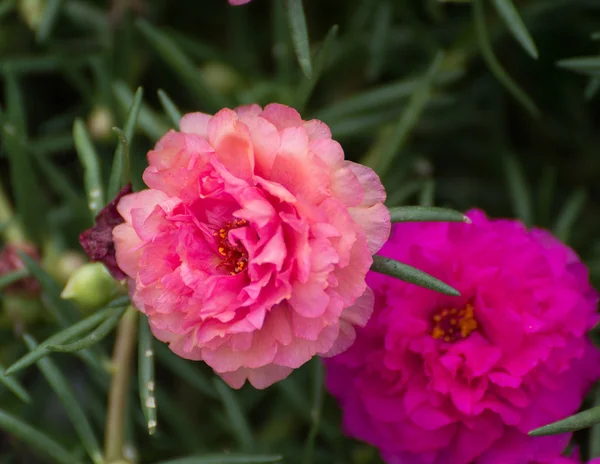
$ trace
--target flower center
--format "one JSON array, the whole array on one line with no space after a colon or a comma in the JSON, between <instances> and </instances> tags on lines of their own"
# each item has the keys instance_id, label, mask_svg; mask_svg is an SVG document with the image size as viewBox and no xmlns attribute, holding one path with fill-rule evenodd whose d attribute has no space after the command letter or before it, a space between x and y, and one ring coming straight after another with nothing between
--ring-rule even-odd
<instances>
[{"instance_id":1,"label":"flower center","mask_svg":"<svg viewBox=\"0 0 600 464\"><path fill-rule=\"evenodd\" d=\"M218 267L227 269L231 275L235 275L243 271L247 267L248 259L248 254L244 247L238 244L232 245L228 238L229 231L246 226L249 222L244 219L238 219L227 223L220 229L212 234L218 239L218 252L222 260Z\"/></svg>"},{"instance_id":2,"label":"flower center","mask_svg":"<svg viewBox=\"0 0 600 464\"><path fill-rule=\"evenodd\" d=\"M433 315L432 320L432 326L431 335L434 339L441 340L445 342L454 342L468 337L478 326L477 322L474 316L473 306L468 303L464 309L459 310L455 308L440 310Z\"/></svg>"}]
</instances>

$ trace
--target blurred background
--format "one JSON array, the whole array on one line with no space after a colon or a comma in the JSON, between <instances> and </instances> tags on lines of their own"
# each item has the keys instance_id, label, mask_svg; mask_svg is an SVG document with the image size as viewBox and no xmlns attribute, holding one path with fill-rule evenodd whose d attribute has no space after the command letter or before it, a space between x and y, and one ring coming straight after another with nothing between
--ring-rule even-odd
<instances>
[{"instance_id":1,"label":"blurred background","mask_svg":"<svg viewBox=\"0 0 600 464\"><path fill-rule=\"evenodd\" d=\"M84 260L77 240L80 232L93 224L86 198L85 160L76 153L72 129L77 119L80 140L88 140L97 156L100 179L108 180L119 136L111 128L123 127L137 87L143 87L142 107L129 149L134 188L140 188L146 153L167 130L176 126L177 112L210 112L242 104L279 102L296 107L305 119L322 118L345 149L346 158L373 166L383 178L390 206L413 204L445 206L461 210L482 207L490 216L519 217L527 224L550 229L572 246L588 264L596 287L600 282L600 95L600 3L596 0L515 0L513 11L509 1L369 0L304 0L312 58L312 77L307 79L297 63L283 0L256 0L242 7L230 7L226 0L0 0L0 140L0 230L10 239L12 209L23 225L27 239L38 247L47 280L42 290L1 293L0 364L6 367L25 353L24 331L42 341L62 327L53 316L68 274ZM134 381L129 399L127 441L130 462L151 463L193 454L235 452L282 455L288 463L380 463L376 450L343 437L339 427L339 412L321 388L322 370L315 360L297 371L288 379L262 392L247 387L236 393L215 382L212 373L201 364L183 361L157 344L156 393L159 428L153 437L148 436ZM29 402L20 401L10 386L0 389L0 428L10 431L0 436L0 464L56 463L44 441L24 440L5 412L42 432L84 462L89 462L63 403L35 365L16 374ZM69 354L56 354L51 359L71 388L98 438L104 433L108 373ZM599 431L578 434L584 455L600 446ZM110 336L93 351L100 361L108 358L114 337ZM86 308L69 303L70 309L80 319ZM511 15L518 10L522 24Z\"/></svg>"}]
</instances>

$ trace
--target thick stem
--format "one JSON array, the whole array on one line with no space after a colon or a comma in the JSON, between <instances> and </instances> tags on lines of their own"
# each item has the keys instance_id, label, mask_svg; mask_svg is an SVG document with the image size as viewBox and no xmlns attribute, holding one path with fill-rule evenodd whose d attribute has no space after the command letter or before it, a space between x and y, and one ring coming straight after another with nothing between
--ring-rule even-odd
<instances>
[{"instance_id":1,"label":"thick stem","mask_svg":"<svg viewBox=\"0 0 600 464\"><path fill-rule=\"evenodd\" d=\"M130 379L130 375L133 353L137 332L137 309L130 307L119 323L112 361L113 374L109 394L107 420L105 430L105 461L109 464L122 458L125 435L125 415Z\"/></svg>"}]
</instances>

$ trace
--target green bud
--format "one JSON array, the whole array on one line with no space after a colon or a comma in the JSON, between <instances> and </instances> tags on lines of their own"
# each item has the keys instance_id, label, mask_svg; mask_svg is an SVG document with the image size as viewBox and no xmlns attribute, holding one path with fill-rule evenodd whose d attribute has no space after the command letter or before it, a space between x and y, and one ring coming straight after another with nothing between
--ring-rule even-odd
<instances>
[{"instance_id":1,"label":"green bud","mask_svg":"<svg viewBox=\"0 0 600 464\"><path fill-rule=\"evenodd\" d=\"M87 122L88 129L93 138L99 140L106 140L114 136L112 129L115 123L110 109L104 106L96 106L89 114Z\"/></svg>"},{"instance_id":2,"label":"green bud","mask_svg":"<svg viewBox=\"0 0 600 464\"><path fill-rule=\"evenodd\" d=\"M18 9L21 16L25 22L33 31L37 31L42 18L43 13L45 8L46 0L19 0L18 5Z\"/></svg>"},{"instance_id":3,"label":"green bud","mask_svg":"<svg viewBox=\"0 0 600 464\"><path fill-rule=\"evenodd\" d=\"M228 65L218 62L207 62L201 69L202 76L208 85L221 94L229 94L240 85L240 79L237 73Z\"/></svg>"},{"instance_id":4,"label":"green bud","mask_svg":"<svg viewBox=\"0 0 600 464\"><path fill-rule=\"evenodd\" d=\"M102 263L88 263L75 270L70 277L61 295L63 299L71 300L78 304L83 311L92 311L101 307L108 303L120 291L120 286L113 278Z\"/></svg>"},{"instance_id":5,"label":"green bud","mask_svg":"<svg viewBox=\"0 0 600 464\"><path fill-rule=\"evenodd\" d=\"M67 250L59 253L47 251L43 261L44 268L61 284L65 285L73 273L88 262L86 256L82 253L71 250Z\"/></svg>"}]
</instances>

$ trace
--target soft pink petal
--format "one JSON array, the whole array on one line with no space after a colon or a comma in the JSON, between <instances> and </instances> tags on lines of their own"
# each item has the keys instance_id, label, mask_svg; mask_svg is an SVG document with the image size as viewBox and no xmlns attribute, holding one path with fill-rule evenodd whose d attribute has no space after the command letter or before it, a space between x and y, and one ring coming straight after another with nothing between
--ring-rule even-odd
<instances>
[{"instance_id":1,"label":"soft pink petal","mask_svg":"<svg viewBox=\"0 0 600 464\"><path fill-rule=\"evenodd\" d=\"M149 189L127 195L121 199L117 206L117 210L127 223L131 223L132 221L131 210L134 208L139 210L142 216L147 217L154 209L156 205L169 199L167 195L161 191Z\"/></svg>"},{"instance_id":2,"label":"soft pink petal","mask_svg":"<svg viewBox=\"0 0 600 464\"><path fill-rule=\"evenodd\" d=\"M349 161L345 161L344 166L352 170L355 175L362 186L365 193L363 200L362 205L367 207L372 206L378 203L384 203L386 199L386 193L381 181L375 172L371 168Z\"/></svg>"},{"instance_id":3,"label":"soft pink petal","mask_svg":"<svg viewBox=\"0 0 600 464\"><path fill-rule=\"evenodd\" d=\"M204 113L197 112L195 113L189 113L183 116L180 121L180 130L185 133L194 134L198 135L204 138L207 138L207 131L208 123L212 116Z\"/></svg>"},{"instance_id":4,"label":"soft pink petal","mask_svg":"<svg viewBox=\"0 0 600 464\"><path fill-rule=\"evenodd\" d=\"M134 279L138 271L139 261L141 253L141 246L143 243L135 232L133 228L130 224L125 223L117 226L113 230L113 237L117 251L116 256L117 264L122 271L126 273L130 277Z\"/></svg>"},{"instance_id":5,"label":"soft pink petal","mask_svg":"<svg viewBox=\"0 0 600 464\"><path fill-rule=\"evenodd\" d=\"M366 235L369 247L369 251L374 255L381 248L388 238L391 230L390 212L385 205L378 203L368 208L360 207L349 208L349 212L354 221L362 227Z\"/></svg>"}]
</instances>

